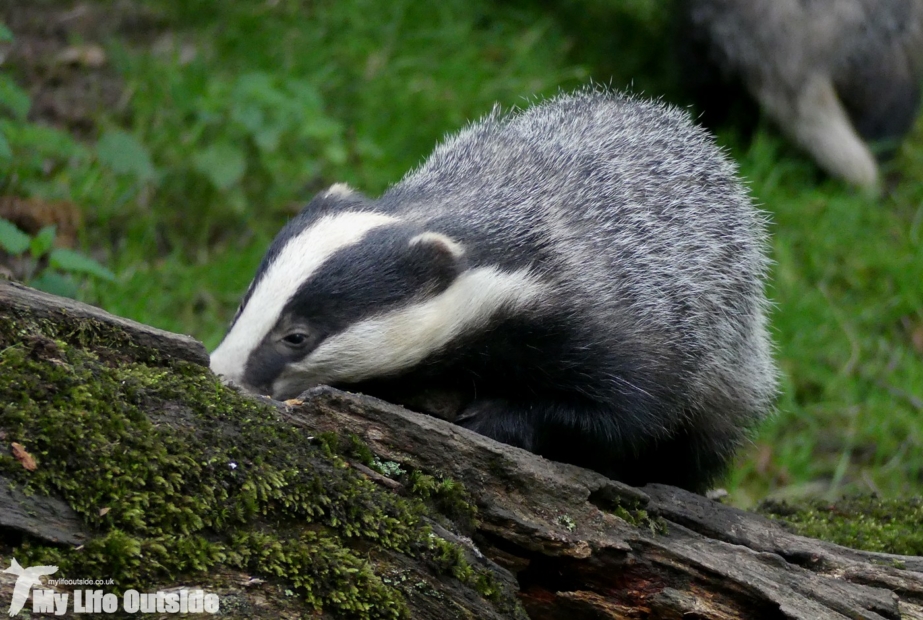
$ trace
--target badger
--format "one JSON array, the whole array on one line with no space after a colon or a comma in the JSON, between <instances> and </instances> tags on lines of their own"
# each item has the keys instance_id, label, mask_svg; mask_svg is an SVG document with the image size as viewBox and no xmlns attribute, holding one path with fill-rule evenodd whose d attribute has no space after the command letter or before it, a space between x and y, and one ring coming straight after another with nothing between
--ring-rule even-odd
<instances>
[{"instance_id":1,"label":"badger","mask_svg":"<svg viewBox=\"0 0 923 620\"><path fill-rule=\"evenodd\" d=\"M557 460L584 466L630 484L658 482L701 491L723 473L736 447L772 408L776 376L767 329L766 274L766 217L752 203L731 162L705 130L692 124L683 110L592 87L505 114L498 109L444 141L424 163L375 200L339 183L318 195L282 229L267 251L223 341L211 355L212 371L254 392L285 400L324 383L421 408L491 438Z\"/></svg>"},{"instance_id":2,"label":"badger","mask_svg":"<svg viewBox=\"0 0 923 620\"><path fill-rule=\"evenodd\" d=\"M919 105L923 60L923 0L681 0L680 18L684 71L699 100L721 107L719 98L728 96L722 85L741 83L768 116L795 142L808 152L824 170L855 185L874 190L880 182L876 156L888 157L914 122Z\"/></svg>"}]
</instances>

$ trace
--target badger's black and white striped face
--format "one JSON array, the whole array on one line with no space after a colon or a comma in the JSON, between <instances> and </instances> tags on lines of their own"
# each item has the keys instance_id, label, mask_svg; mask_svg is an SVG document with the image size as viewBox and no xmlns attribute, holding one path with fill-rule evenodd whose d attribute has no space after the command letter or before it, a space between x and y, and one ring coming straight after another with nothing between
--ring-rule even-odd
<instances>
[{"instance_id":1,"label":"badger's black and white striped face","mask_svg":"<svg viewBox=\"0 0 923 620\"><path fill-rule=\"evenodd\" d=\"M225 339L211 355L211 370L256 392L282 399L296 396L309 387L323 383L351 383L389 375L411 367L464 333L485 324L498 309L529 303L538 293L538 284L525 272L504 273L494 268L466 269L464 248L445 235L424 230L393 217L359 208L362 202L331 209L330 202L350 197L342 190L332 190L314 202L279 234L266 256Z\"/></svg>"}]
</instances>

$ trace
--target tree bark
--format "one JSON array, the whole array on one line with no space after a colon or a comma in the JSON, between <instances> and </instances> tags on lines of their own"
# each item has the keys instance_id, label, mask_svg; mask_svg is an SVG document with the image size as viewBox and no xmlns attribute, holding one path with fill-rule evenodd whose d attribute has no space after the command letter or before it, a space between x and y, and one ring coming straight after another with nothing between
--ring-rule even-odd
<instances>
[{"instance_id":1,"label":"tree bark","mask_svg":"<svg viewBox=\"0 0 923 620\"><path fill-rule=\"evenodd\" d=\"M69 299L47 294L12 282L0 281L0 313L12 316L23 314L36 318L44 319L63 325L78 325L81 319L94 321L116 328L132 343L139 347L157 351L165 356L206 366L209 364L209 355L203 344L189 336L171 333L130 320L115 316L92 306Z\"/></svg>"},{"instance_id":2,"label":"tree bark","mask_svg":"<svg viewBox=\"0 0 923 620\"><path fill-rule=\"evenodd\" d=\"M923 618L923 559L858 551L792 534L774 521L662 484L636 489L575 466L552 462L522 450L501 444L447 422L365 396L319 386L286 403L267 401L278 420L309 441L318 433L356 434L380 460L462 483L478 508L474 524L433 520L436 534L465 548L467 557L495 576L505 596L517 599L531 619L678 619L785 618L811 620ZM86 305L61 300L11 284L0 283L0 315L34 316L60 323L86 317L124 331L136 346L206 365L204 349L192 340L119 319ZM7 485L0 479L0 533L15 531L44 542L77 545L95 534L59 499L2 491ZM514 599L505 607L450 579L439 595L409 602L411 618L522 617ZM356 461L351 468L389 493L407 494L406 485ZM403 555L397 560L422 576L433 572ZM167 406L160 414L166 424L175 410ZM272 609L271 595L262 592L264 609ZM240 585L241 596L251 596L251 585ZM182 428L188 420L178 419L175 426Z\"/></svg>"}]
</instances>

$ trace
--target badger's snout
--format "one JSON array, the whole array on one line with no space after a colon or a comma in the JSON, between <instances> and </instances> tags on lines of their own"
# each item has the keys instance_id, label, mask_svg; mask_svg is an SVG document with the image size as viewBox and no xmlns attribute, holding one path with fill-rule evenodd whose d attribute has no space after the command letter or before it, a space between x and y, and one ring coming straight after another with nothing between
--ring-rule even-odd
<instances>
[{"instance_id":1,"label":"badger's snout","mask_svg":"<svg viewBox=\"0 0 923 620\"><path fill-rule=\"evenodd\" d=\"M232 381L238 384L242 384L242 368L240 364L236 364L234 360L221 345L210 355L210 362L209 366L212 372L227 381Z\"/></svg>"}]
</instances>

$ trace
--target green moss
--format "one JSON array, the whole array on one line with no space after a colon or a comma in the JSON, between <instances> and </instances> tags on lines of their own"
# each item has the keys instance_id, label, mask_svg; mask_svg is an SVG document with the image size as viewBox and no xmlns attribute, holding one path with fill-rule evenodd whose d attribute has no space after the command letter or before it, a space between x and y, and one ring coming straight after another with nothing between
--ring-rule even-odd
<instances>
[{"instance_id":1,"label":"green moss","mask_svg":"<svg viewBox=\"0 0 923 620\"><path fill-rule=\"evenodd\" d=\"M502 590L493 574L485 570L471 565L465 558L463 549L459 546L451 543L431 533L429 550L433 553L432 558L439 570L450 574L463 583L473 588L487 599L496 603L500 602Z\"/></svg>"},{"instance_id":2,"label":"green moss","mask_svg":"<svg viewBox=\"0 0 923 620\"><path fill-rule=\"evenodd\" d=\"M475 524L477 509L464 485L450 478L433 476L416 469L409 469L397 462L380 460L357 435L350 433L338 435L334 433L321 433L316 438L333 454L339 455L351 461L363 464L383 475L402 483L411 495L425 502L428 506L464 529L471 530Z\"/></svg>"},{"instance_id":3,"label":"green moss","mask_svg":"<svg viewBox=\"0 0 923 620\"><path fill-rule=\"evenodd\" d=\"M351 434L338 435L324 432L317 437L329 451L360 462L371 467L383 475L401 482L410 495L424 502L431 510L429 517L441 515L463 530L473 531L476 525L477 508L464 485L450 478L433 476L418 470L408 470L397 462L379 460L358 436ZM490 572L471 565L466 559L462 548L431 534L428 541L428 549L432 554L430 558L440 572L448 573L474 589L484 597L497 603L501 601L502 588Z\"/></svg>"},{"instance_id":4,"label":"green moss","mask_svg":"<svg viewBox=\"0 0 923 620\"><path fill-rule=\"evenodd\" d=\"M871 551L905 555L923 555L923 498L885 499L868 495L843 498L835 502L813 501L796 504L777 502L764 502L759 508L759 512L788 524L793 530L802 535L825 540L849 547Z\"/></svg>"},{"instance_id":5,"label":"green moss","mask_svg":"<svg viewBox=\"0 0 923 620\"><path fill-rule=\"evenodd\" d=\"M374 469L378 469L377 465L379 462L377 458L363 441L353 433L344 433L324 432L316 435L315 439L324 446L329 455L339 455L353 462L357 462Z\"/></svg>"},{"instance_id":6,"label":"green moss","mask_svg":"<svg viewBox=\"0 0 923 620\"><path fill-rule=\"evenodd\" d=\"M272 409L224 387L204 368L184 362L173 362L132 346L123 336L89 320L70 330L53 324L0 316L0 426L7 442L20 442L38 463L37 471L29 472L10 456L0 456L0 473L28 491L64 497L95 534L81 549L52 547L27 541L14 551L20 561L57 564L63 575L104 575L113 577L119 590L205 573L220 564L286 580L311 606L351 618L406 618L408 611L401 593L378 578L386 563L368 551L371 545L420 558L437 570L488 591L485 577L466 562L460 548L435 536L421 517L428 511L419 497L401 498L356 475L338 453L345 444L351 457L371 462L371 452L354 437L328 437L312 443L299 431L277 420ZM431 484L433 494L453 497L443 482Z\"/></svg>"},{"instance_id":7,"label":"green moss","mask_svg":"<svg viewBox=\"0 0 923 620\"><path fill-rule=\"evenodd\" d=\"M450 478L437 477L429 475L417 470L413 470L406 474L404 480L410 493L430 503L437 511L465 529L472 530L475 524L477 513L477 509L472 499L464 485Z\"/></svg>"},{"instance_id":8,"label":"green moss","mask_svg":"<svg viewBox=\"0 0 923 620\"><path fill-rule=\"evenodd\" d=\"M651 516L643 507L642 503L611 493L604 493L600 494L592 494L589 500L601 509L611 513L634 527L641 527L649 529L653 535L666 534L668 526L666 520L659 516Z\"/></svg>"}]
</instances>

